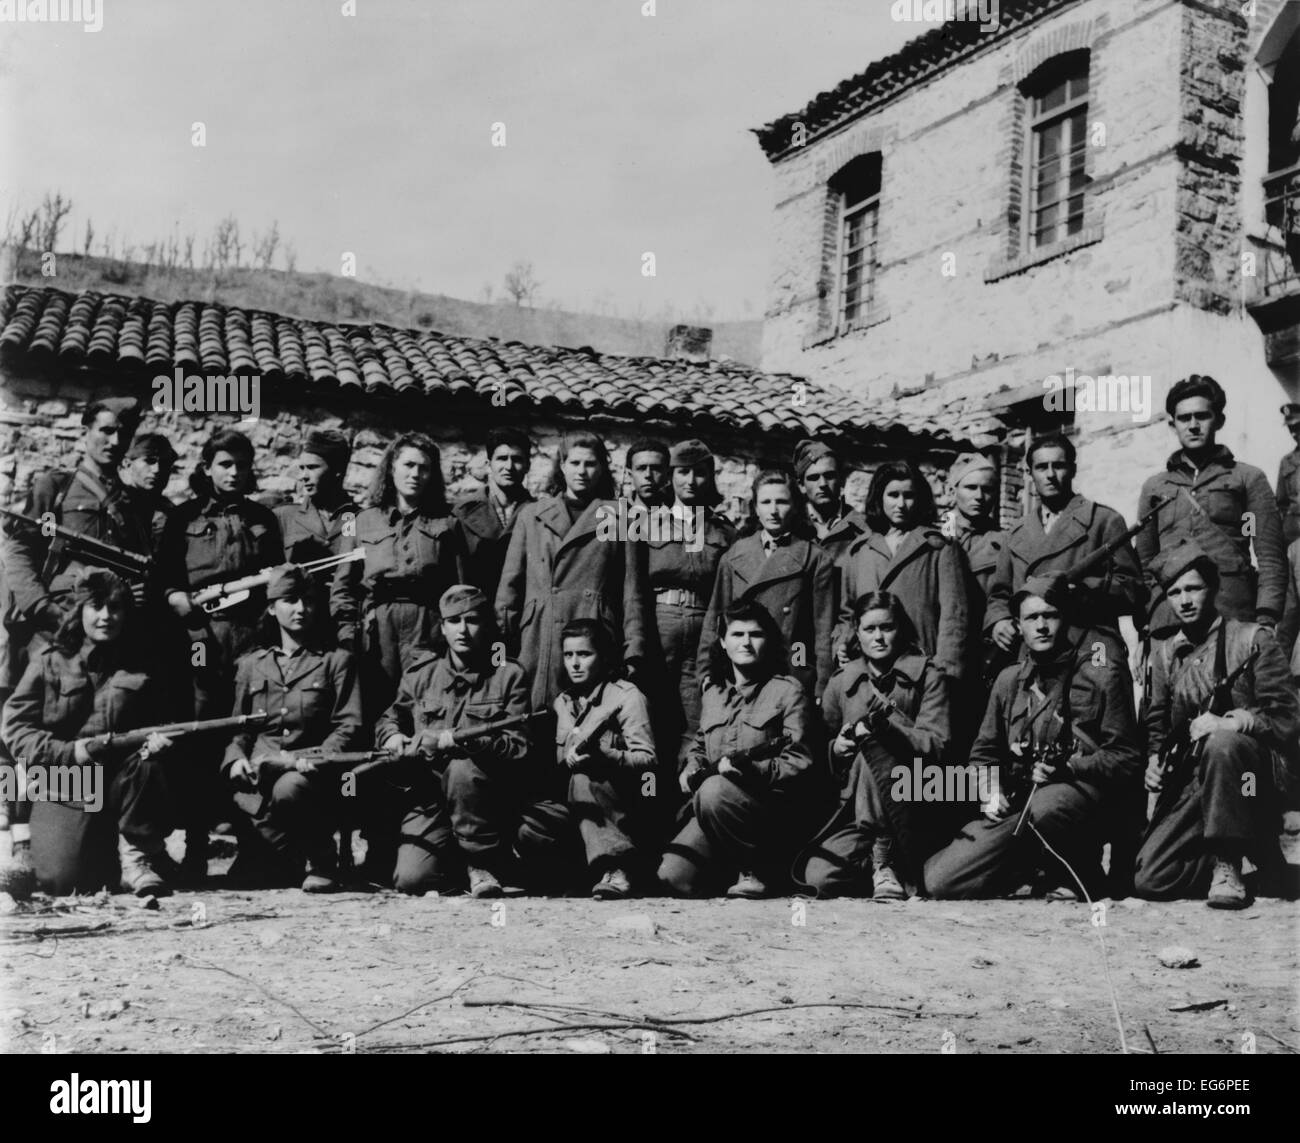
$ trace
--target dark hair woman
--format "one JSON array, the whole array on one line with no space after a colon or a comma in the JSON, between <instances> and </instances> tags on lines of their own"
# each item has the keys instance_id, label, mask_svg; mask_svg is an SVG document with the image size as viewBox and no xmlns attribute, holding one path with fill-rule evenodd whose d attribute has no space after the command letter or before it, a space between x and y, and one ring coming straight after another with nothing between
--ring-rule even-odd
<instances>
[{"instance_id":1,"label":"dark hair woman","mask_svg":"<svg viewBox=\"0 0 1300 1143\"><path fill-rule=\"evenodd\" d=\"M192 596L201 590L260 572L283 561L280 527L272 511L249 497L254 485L254 447L248 438L235 430L220 430L206 440L189 482L196 496L176 509L165 528L158 562L168 603L186 624L192 645L194 717L205 720L230 714L237 658L255 646L264 604L264 591L252 591L231 605L211 614L195 604ZM195 747L179 788L187 837L184 871L188 880L203 880L207 871L208 828L217 818L221 795L217 780L222 744L206 743Z\"/></svg>"},{"instance_id":2,"label":"dark hair woman","mask_svg":"<svg viewBox=\"0 0 1300 1143\"><path fill-rule=\"evenodd\" d=\"M872 478L864 512L873 532L855 542L841 559L840 623L835 634L836 657L842 665L849 660L854 629L853 608L861 595L886 589L898 597L916 626L919 648L955 681L964 677L972 650L972 636L968 629L970 580L969 566L963 550L936 526L933 494L927 480L910 461L896 461L879 466Z\"/></svg>"},{"instance_id":3,"label":"dark hair woman","mask_svg":"<svg viewBox=\"0 0 1300 1143\"><path fill-rule=\"evenodd\" d=\"M747 600L728 607L722 617L722 636L710 651L713 666L703 697L700 725L680 777L682 792L694 794L686 824L666 850L658 871L659 880L674 894L689 896L710 895L730 883L728 896L763 897L789 861L819 791L808 741L811 731L807 697L799 680L780 672L785 660L779 629L761 604ZM742 762L738 753L764 747L770 754Z\"/></svg>"},{"instance_id":4,"label":"dark hair woman","mask_svg":"<svg viewBox=\"0 0 1300 1143\"><path fill-rule=\"evenodd\" d=\"M598 877L591 892L598 899L626 898L631 892L633 879L640 872L651 815L647 811L645 774L655 766L655 756L649 713L644 695L630 682L617 678L617 645L603 624L590 618L568 622L560 632L566 684L556 699L556 763L568 773L568 807L577 822L590 871Z\"/></svg>"},{"instance_id":5,"label":"dark hair woman","mask_svg":"<svg viewBox=\"0 0 1300 1143\"><path fill-rule=\"evenodd\" d=\"M34 653L19 684L4 707L0 738L14 760L24 768L33 805L30 824L32 861L39 886L52 895L115 890L120 886L129 891L157 896L168 894L171 868L163 846L170 827L163 776L156 756L171 743L156 734L139 750L94 744L95 735L136 729L163 721L165 709L161 688L140 667L142 634L132 630L132 599L129 587L112 572L94 568L83 570L75 581L71 611L50 645ZM78 779L66 789L62 776Z\"/></svg>"},{"instance_id":6,"label":"dark hair woman","mask_svg":"<svg viewBox=\"0 0 1300 1143\"><path fill-rule=\"evenodd\" d=\"M557 492L518 510L494 605L507 645L517 656L532 682L531 698L534 709L551 705L562 687L561 632L565 624L578 617L599 620L621 637L623 658L631 676L640 670L645 641L645 561L638 545L629 542L622 526L605 444L596 436L583 433L567 438L556 455Z\"/></svg>"},{"instance_id":7,"label":"dark hair woman","mask_svg":"<svg viewBox=\"0 0 1300 1143\"><path fill-rule=\"evenodd\" d=\"M835 616L835 571L831 556L801 533L802 494L792 474L771 468L760 473L754 482L753 511L759 530L736 541L720 560L697 654L697 676L702 684L709 670L711 650L721 630L720 620L732 603L750 601L760 603L777 622L789 657L789 673L799 678L810 698L820 698L832 670L832 639Z\"/></svg>"},{"instance_id":8,"label":"dark hair woman","mask_svg":"<svg viewBox=\"0 0 1300 1143\"><path fill-rule=\"evenodd\" d=\"M869 883L876 900L903 900L919 886L921 863L945 838L945 822L921 805L921 791L900 790L895 777L900 766L907 784L920 772L912 763L937 764L947 758L950 741L949 698L943 675L916 645L914 627L900 598L885 590L860 597L853 610L854 640L862 654L834 675L822 701L832 770L843 777L839 807L796 864L797 878L821 896L865 893Z\"/></svg>"}]
</instances>

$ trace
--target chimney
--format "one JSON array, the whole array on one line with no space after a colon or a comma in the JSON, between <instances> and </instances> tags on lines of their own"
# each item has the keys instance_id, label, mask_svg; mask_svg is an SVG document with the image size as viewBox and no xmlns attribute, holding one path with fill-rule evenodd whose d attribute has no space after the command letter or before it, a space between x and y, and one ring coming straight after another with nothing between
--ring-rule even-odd
<instances>
[{"instance_id":1,"label":"chimney","mask_svg":"<svg viewBox=\"0 0 1300 1143\"><path fill-rule=\"evenodd\" d=\"M711 328L679 324L671 327L668 335L665 353L666 358L701 363L707 362L710 357L713 332Z\"/></svg>"}]
</instances>

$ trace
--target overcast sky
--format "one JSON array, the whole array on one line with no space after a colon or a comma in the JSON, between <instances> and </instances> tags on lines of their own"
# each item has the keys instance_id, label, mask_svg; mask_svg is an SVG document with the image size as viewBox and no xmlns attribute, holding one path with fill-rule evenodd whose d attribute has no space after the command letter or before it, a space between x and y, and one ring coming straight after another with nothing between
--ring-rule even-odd
<instances>
[{"instance_id":1,"label":"overcast sky","mask_svg":"<svg viewBox=\"0 0 1300 1143\"><path fill-rule=\"evenodd\" d=\"M343 251L355 252L359 279L475 299L518 259L532 260L545 297L580 310L603 298L626 316L707 302L714 319L761 316L767 292L771 171L750 129L790 111L926 28L890 21L888 0L656 0L654 16L642 15L643 0L355 0L356 15L346 16L340 0L102 0L102 30L92 33L75 24L0 24L0 213L36 205L47 189L71 197L77 250L89 215L98 231L141 245L178 229L206 237L221 216L233 212L245 233L276 221L298 250L298 269L339 272ZM641 276L641 255L655 253L657 277ZM191 124L206 127L206 147L191 146ZM492 147L492 124L505 124L506 147Z\"/></svg>"}]
</instances>

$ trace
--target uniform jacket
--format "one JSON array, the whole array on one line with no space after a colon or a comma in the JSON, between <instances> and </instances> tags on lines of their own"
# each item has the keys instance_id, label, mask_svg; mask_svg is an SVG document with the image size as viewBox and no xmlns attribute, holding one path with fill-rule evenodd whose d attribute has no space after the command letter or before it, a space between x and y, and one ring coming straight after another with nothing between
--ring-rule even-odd
<instances>
[{"instance_id":1,"label":"uniform jacket","mask_svg":"<svg viewBox=\"0 0 1300 1143\"><path fill-rule=\"evenodd\" d=\"M967 557L971 575L978 588L981 613L992 582L1002 550L1006 542L1006 533L991 527L987 530L977 531L966 526L966 522L958 513L952 512L945 520L942 531L959 545ZM975 630L982 630L982 625L971 624Z\"/></svg>"},{"instance_id":2,"label":"uniform jacket","mask_svg":"<svg viewBox=\"0 0 1300 1143\"><path fill-rule=\"evenodd\" d=\"M697 659L697 675L703 685L708 675L710 650L719 637L718 624L731 603L754 600L766 608L782 632L791 671L814 698L819 699L831 675L834 616L834 567L826 551L807 540L792 536L768 558L764 551L760 532L738 540L720 561L710 604L703 627Z\"/></svg>"},{"instance_id":3,"label":"uniform jacket","mask_svg":"<svg viewBox=\"0 0 1300 1143\"><path fill-rule=\"evenodd\" d=\"M632 684L624 680L609 680L597 687L589 697L581 698L566 690L555 699L554 707L557 716L555 736L557 761L563 765L568 748L586 735L613 711L619 712L616 729L605 731L601 738L612 734L611 751L617 756L611 759L621 769L646 770L654 767L656 760L648 708L644 695ZM593 755L603 752L598 746Z\"/></svg>"},{"instance_id":4,"label":"uniform jacket","mask_svg":"<svg viewBox=\"0 0 1300 1143\"><path fill-rule=\"evenodd\" d=\"M354 523L361 510L350 500L345 497L331 508L319 510L312 504L285 504L274 510L281 531L285 562L304 563L343 553L343 530L349 519Z\"/></svg>"},{"instance_id":5,"label":"uniform jacket","mask_svg":"<svg viewBox=\"0 0 1300 1143\"><path fill-rule=\"evenodd\" d=\"M119 667L114 657L93 646L70 656L53 646L46 646L33 656L15 690L4 707L0 736L14 759L28 766L75 766L75 741L109 731L127 731L163 722L159 691L147 674Z\"/></svg>"},{"instance_id":6,"label":"uniform jacket","mask_svg":"<svg viewBox=\"0 0 1300 1143\"><path fill-rule=\"evenodd\" d=\"M339 645L352 646L366 606L396 598L421 604L436 615L440 595L461 580L461 548L459 527L452 516L432 517L416 511L404 517L397 507L377 507L364 509L356 518L354 535L340 537L340 554L359 547L365 550L365 561L343 564L336 569L330 595L331 612L338 626Z\"/></svg>"},{"instance_id":7,"label":"uniform jacket","mask_svg":"<svg viewBox=\"0 0 1300 1143\"><path fill-rule=\"evenodd\" d=\"M1300 538L1300 447L1283 457L1279 469L1276 490L1276 502L1283 526L1284 542L1290 544Z\"/></svg>"},{"instance_id":8,"label":"uniform jacket","mask_svg":"<svg viewBox=\"0 0 1300 1143\"><path fill-rule=\"evenodd\" d=\"M814 542L828 552L833 562L838 561L858 539L871 533L871 529L862 513L855 509L847 509L832 525L824 536L814 538Z\"/></svg>"},{"instance_id":9,"label":"uniform jacket","mask_svg":"<svg viewBox=\"0 0 1300 1143\"><path fill-rule=\"evenodd\" d=\"M1300 539L1291 542L1287 550L1288 576L1287 595L1283 618L1277 629L1277 637L1284 654L1289 654L1292 677L1300 677Z\"/></svg>"},{"instance_id":10,"label":"uniform jacket","mask_svg":"<svg viewBox=\"0 0 1300 1143\"><path fill-rule=\"evenodd\" d=\"M969 574L964 553L935 527L924 525L912 529L902 541L896 554L891 553L883 535L873 534L857 541L843 558L840 567L842 585L839 624L835 634L835 648L848 643L854 632L852 614L856 600L866 593L886 590L898 596L917 630L919 647L948 675L959 680L966 672L972 651L969 624Z\"/></svg>"},{"instance_id":11,"label":"uniform jacket","mask_svg":"<svg viewBox=\"0 0 1300 1143\"><path fill-rule=\"evenodd\" d=\"M546 497L519 510L511 537L496 598L497 619L509 647L517 647L519 660L531 680L533 707L549 707L561 688L561 629L572 618L601 619L617 640L621 634L625 661L644 658L646 595L644 564L633 544L626 541L602 541L596 532L606 513L617 512L616 501L593 500L571 526L567 508L558 497Z\"/></svg>"},{"instance_id":12,"label":"uniform jacket","mask_svg":"<svg viewBox=\"0 0 1300 1143\"><path fill-rule=\"evenodd\" d=\"M684 772L695 772L705 766L714 766L724 756L753 747L782 734L790 735L792 742L781 754L769 759L755 761L750 768L754 776L752 787L780 794L795 788L806 774L811 777L814 765L811 753L806 743L809 736L808 700L802 683L792 676L776 675L760 683L740 686L708 684L703 693L700 727L688 751Z\"/></svg>"},{"instance_id":13,"label":"uniform jacket","mask_svg":"<svg viewBox=\"0 0 1300 1143\"><path fill-rule=\"evenodd\" d=\"M1181 632L1155 643L1152 650L1152 693L1147 714L1148 752L1159 753L1170 735L1198 713L1200 705L1208 698L1215 682L1214 667L1220 628L1226 623L1225 666L1230 675L1254 652L1258 652L1253 664L1233 683L1233 708L1251 736L1276 751L1290 750L1300 726L1300 705L1285 657L1272 634L1258 625L1220 617L1214 623L1205 639L1194 647Z\"/></svg>"},{"instance_id":14,"label":"uniform jacket","mask_svg":"<svg viewBox=\"0 0 1300 1143\"><path fill-rule=\"evenodd\" d=\"M1118 512L1076 494L1058 515L1049 534L1044 532L1039 512L1034 508L1007 533L990 586L984 619L985 631L1003 619L1012 619L1010 599L1030 575L1064 573L1127 530L1123 517ZM1077 581L1087 602L1087 617L1092 626L1117 630L1120 615L1139 615L1145 596L1139 564L1130 543L1118 549L1106 567Z\"/></svg>"},{"instance_id":15,"label":"uniform jacket","mask_svg":"<svg viewBox=\"0 0 1300 1143\"><path fill-rule=\"evenodd\" d=\"M464 581L480 588L490 602L495 600L511 536L525 505L533 503L535 499L526 492L510 519L509 525L504 528L493 504L486 497L460 502L452 510L460 525L464 546Z\"/></svg>"},{"instance_id":16,"label":"uniform jacket","mask_svg":"<svg viewBox=\"0 0 1300 1143\"><path fill-rule=\"evenodd\" d=\"M229 744L222 767L224 772L237 760L313 747L342 752L360 749L362 734L361 700L353 656L342 649L321 650L304 646L289 657L270 647L258 648L237 661L233 715L266 711L272 718L258 733L237 734Z\"/></svg>"},{"instance_id":17,"label":"uniform jacket","mask_svg":"<svg viewBox=\"0 0 1300 1143\"><path fill-rule=\"evenodd\" d=\"M1213 460L1196 475L1180 450L1169 456L1166 471L1148 478L1140 491L1139 512L1145 515L1159 500L1172 493L1178 496L1137 536L1137 552L1147 569L1155 555L1187 536L1192 536L1215 561L1223 578L1216 605L1224 615L1247 621L1280 619L1285 604L1286 568L1281 522L1266 477L1259 469L1237 461L1227 447L1219 447ZM1171 632L1177 622L1149 572L1153 606L1150 622L1151 630ZM1252 571L1250 535L1243 535L1248 512L1254 520L1253 548L1259 571Z\"/></svg>"},{"instance_id":18,"label":"uniform jacket","mask_svg":"<svg viewBox=\"0 0 1300 1143\"><path fill-rule=\"evenodd\" d=\"M394 734L403 734L417 740L428 732L425 745L432 746L438 731L490 722L529 712L527 679L519 663L508 659L494 669L488 659L481 668L461 671L453 665L449 656L427 656L416 660L402 677L395 700L376 723L374 741L379 748ZM526 723L459 747L462 755L490 755L509 761L522 761L528 753L529 740Z\"/></svg>"},{"instance_id":19,"label":"uniform jacket","mask_svg":"<svg viewBox=\"0 0 1300 1143\"><path fill-rule=\"evenodd\" d=\"M1072 724L1098 747L1086 756L1077 749L1071 763L1077 777L1100 788L1131 786L1144 770L1145 761L1133 704L1133 684L1126 663L1112 657L1107 666L1094 666L1089 653L1076 656L1069 697ZM1071 648L1042 668L1029 656L1003 670L996 681L969 760L974 766L998 766L1004 791L1009 785L1006 775L1028 782L1032 759L1013 748L1032 737L1042 745L1055 740L1061 731L1062 704L1057 701L1066 664L1073 652Z\"/></svg>"},{"instance_id":20,"label":"uniform jacket","mask_svg":"<svg viewBox=\"0 0 1300 1143\"><path fill-rule=\"evenodd\" d=\"M125 490L115 476L100 478L83 465L74 472L44 473L36 477L21 513L37 520L50 512L55 522L73 531L143 555L152 555L154 550L150 528L131 507ZM62 543L56 539L56 556L47 577L45 565L51 544L33 528L6 526L3 547L5 586L19 615L33 619L51 593L69 589L79 571L91 561L80 561L61 551Z\"/></svg>"},{"instance_id":21,"label":"uniform jacket","mask_svg":"<svg viewBox=\"0 0 1300 1143\"><path fill-rule=\"evenodd\" d=\"M943 673L921 652L914 650L900 653L889 671L874 682L874 687L894 709L889 714L889 725L881 734L891 749L908 759L919 756L928 761L935 761L947 756L951 735L948 695ZM833 740L845 726L851 726L867 716L872 685L866 660L855 659L833 675L822 700L822 711L829 739Z\"/></svg>"},{"instance_id":22,"label":"uniform jacket","mask_svg":"<svg viewBox=\"0 0 1300 1143\"><path fill-rule=\"evenodd\" d=\"M710 509L706 509L704 535L694 537L691 547L699 547L699 551L687 551L685 540L666 537L646 541L647 555L647 572L651 591L661 588L680 588L696 592L707 601L711 595L719 563L735 541L736 529L727 518Z\"/></svg>"},{"instance_id":23,"label":"uniform jacket","mask_svg":"<svg viewBox=\"0 0 1300 1143\"><path fill-rule=\"evenodd\" d=\"M279 524L270 508L246 497L230 501L193 499L179 506L166 525L160 557L160 571L165 592L192 591L260 572L284 562Z\"/></svg>"}]
</instances>

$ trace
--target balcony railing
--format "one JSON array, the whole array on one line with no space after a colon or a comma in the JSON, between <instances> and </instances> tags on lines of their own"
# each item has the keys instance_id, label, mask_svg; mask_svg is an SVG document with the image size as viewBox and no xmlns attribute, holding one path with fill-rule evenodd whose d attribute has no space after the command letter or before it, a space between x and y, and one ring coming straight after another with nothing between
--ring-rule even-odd
<instances>
[{"instance_id":1,"label":"balcony railing","mask_svg":"<svg viewBox=\"0 0 1300 1143\"><path fill-rule=\"evenodd\" d=\"M1264 177L1265 215L1269 228L1270 241L1264 257L1260 284L1263 299L1300 292L1300 162L1288 168L1270 173Z\"/></svg>"}]
</instances>

